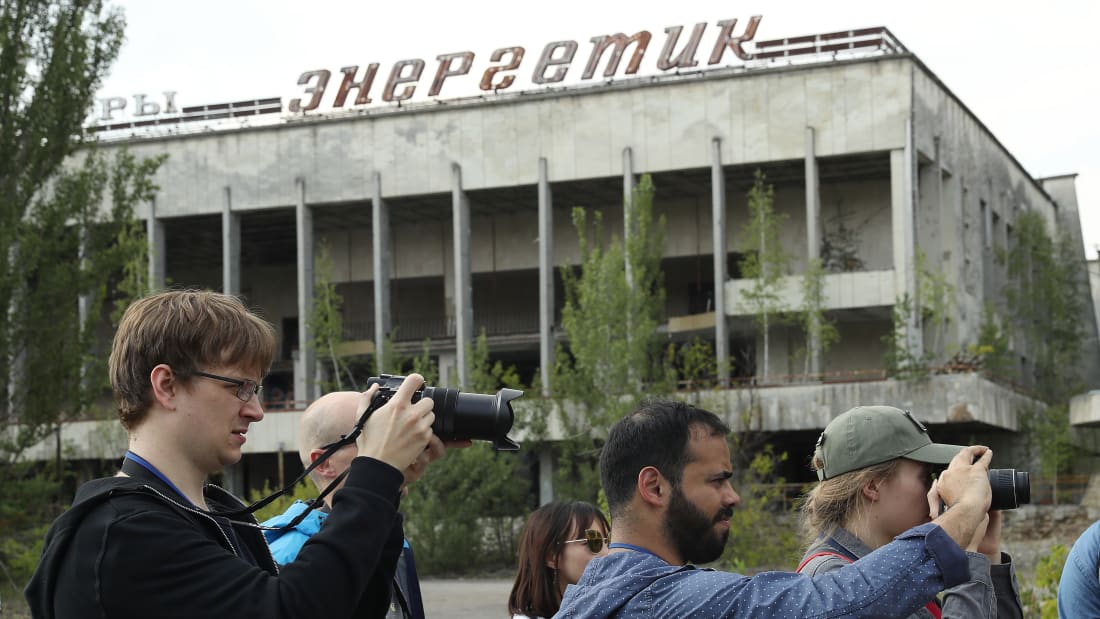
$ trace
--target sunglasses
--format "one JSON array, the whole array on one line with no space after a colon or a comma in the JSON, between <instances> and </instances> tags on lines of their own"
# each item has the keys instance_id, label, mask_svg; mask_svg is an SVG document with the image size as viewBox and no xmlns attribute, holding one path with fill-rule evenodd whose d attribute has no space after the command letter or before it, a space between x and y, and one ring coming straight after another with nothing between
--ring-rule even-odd
<instances>
[{"instance_id":1,"label":"sunglasses","mask_svg":"<svg viewBox=\"0 0 1100 619\"><path fill-rule=\"evenodd\" d=\"M585 537L580 539L568 540L561 542L563 544L585 542L589 550L594 554L599 553L608 542L608 538L600 531L593 529L586 529L583 533Z\"/></svg>"}]
</instances>

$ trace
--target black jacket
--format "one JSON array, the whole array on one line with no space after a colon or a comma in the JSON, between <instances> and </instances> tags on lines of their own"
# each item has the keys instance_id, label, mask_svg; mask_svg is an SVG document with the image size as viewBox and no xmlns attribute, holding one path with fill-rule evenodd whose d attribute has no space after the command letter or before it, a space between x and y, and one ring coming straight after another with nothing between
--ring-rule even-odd
<instances>
[{"instance_id":1,"label":"black jacket","mask_svg":"<svg viewBox=\"0 0 1100 619\"><path fill-rule=\"evenodd\" d=\"M325 528L305 545L294 563L278 569L259 530L235 521L227 532L210 516L182 503L170 488L150 473L93 480L80 487L72 508L57 519L48 531L41 560L25 592L33 617L40 619L79 617L187 617L275 618L284 617L384 617L389 607L389 588L404 539L397 507L403 475L388 464L360 456L353 461L345 487L334 495L333 509ZM218 512L242 507L238 499L214 485L203 489L210 509ZM256 523L250 515L239 520Z\"/></svg>"}]
</instances>

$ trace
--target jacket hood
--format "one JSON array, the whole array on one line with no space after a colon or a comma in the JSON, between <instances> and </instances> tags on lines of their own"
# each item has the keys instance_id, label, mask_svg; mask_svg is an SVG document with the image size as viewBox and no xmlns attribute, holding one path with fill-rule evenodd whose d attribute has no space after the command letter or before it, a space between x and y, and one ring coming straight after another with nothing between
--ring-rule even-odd
<instances>
[{"instance_id":1,"label":"jacket hood","mask_svg":"<svg viewBox=\"0 0 1100 619\"><path fill-rule=\"evenodd\" d=\"M120 493L148 492L148 484L142 480L128 477L110 477L90 481L80 486L71 507L54 521L46 536L40 561L24 593L31 608L40 609L39 619L52 619L53 593L58 574L71 544L74 533L86 516L103 504L112 496Z\"/></svg>"}]
</instances>

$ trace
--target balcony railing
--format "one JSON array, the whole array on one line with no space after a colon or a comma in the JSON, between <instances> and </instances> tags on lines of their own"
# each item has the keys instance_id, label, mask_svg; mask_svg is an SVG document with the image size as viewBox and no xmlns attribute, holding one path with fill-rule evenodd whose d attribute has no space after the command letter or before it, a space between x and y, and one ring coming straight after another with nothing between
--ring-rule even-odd
<instances>
[{"instance_id":1,"label":"balcony railing","mask_svg":"<svg viewBox=\"0 0 1100 619\"><path fill-rule=\"evenodd\" d=\"M537 313L517 312L509 314L474 315L474 334L478 336L483 330L488 337L537 333L539 326ZM396 341L419 341L427 338L438 339L455 337L455 327L453 319L442 317L429 317L427 318L406 318L394 323L394 337ZM375 337L373 320L359 320L344 318L344 338L349 341L366 340L373 341Z\"/></svg>"}]
</instances>

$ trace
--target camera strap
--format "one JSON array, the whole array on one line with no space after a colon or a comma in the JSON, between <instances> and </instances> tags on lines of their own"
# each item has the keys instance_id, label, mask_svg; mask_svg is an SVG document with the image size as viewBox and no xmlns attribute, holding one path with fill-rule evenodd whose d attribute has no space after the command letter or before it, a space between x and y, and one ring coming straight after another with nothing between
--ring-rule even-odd
<instances>
[{"instance_id":1,"label":"camera strap","mask_svg":"<svg viewBox=\"0 0 1100 619\"><path fill-rule=\"evenodd\" d=\"M304 481L315 468L345 446L355 443L370 415L391 399L387 394L379 392L375 396L368 407L360 416L352 430L333 443L296 478L283 488L245 507L239 509L206 513L215 516L221 516L234 519L253 513L265 507L278 498L291 493L296 485ZM241 524L265 530L289 530L294 528L304 520L313 509L317 509L324 504L324 498L333 492L347 476L349 471L345 470L338 476L314 499L309 502L309 509L305 509L288 524L280 527L270 527L236 520Z\"/></svg>"}]
</instances>

